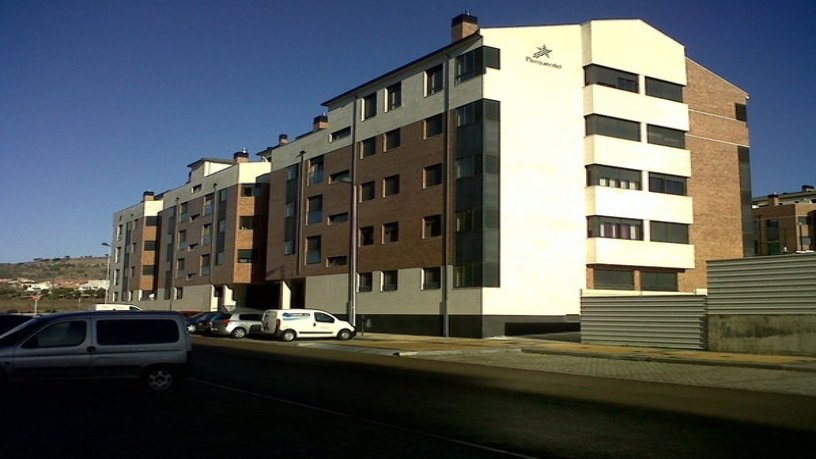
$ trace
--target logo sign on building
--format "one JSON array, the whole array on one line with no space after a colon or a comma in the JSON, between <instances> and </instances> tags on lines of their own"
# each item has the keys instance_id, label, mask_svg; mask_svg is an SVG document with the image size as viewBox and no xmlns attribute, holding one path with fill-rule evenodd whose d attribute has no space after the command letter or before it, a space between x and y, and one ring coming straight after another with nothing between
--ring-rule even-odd
<instances>
[{"instance_id":1,"label":"logo sign on building","mask_svg":"<svg viewBox=\"0 0 816 459\"><path fill-rule=\"evenodd\" d=\"M553 50L548 48L546 44L542 44L541 46L537 46L537 51L530 56L526 56L526 62L557 69L561 69L563 65L556 63L550 62L551 57L550 54L553 53ZM541 59L546 57L546 60Z\"/></svg>"}]
</instances>

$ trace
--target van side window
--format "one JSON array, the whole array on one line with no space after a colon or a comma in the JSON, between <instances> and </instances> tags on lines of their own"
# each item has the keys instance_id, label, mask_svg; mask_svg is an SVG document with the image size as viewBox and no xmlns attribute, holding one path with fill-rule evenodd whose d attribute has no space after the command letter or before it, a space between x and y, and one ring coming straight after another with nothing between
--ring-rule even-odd
<instances>
[{"instance_id":1,"label":"van side window","mask_svg":"<svg viewBox=\"0 0 816 459\"><path fill-rule=\"evenodd\" d=\"M149 319L123 320L112 319L108 320L97 320L96 325L97 340L99 345L124 345L147 344L173 343L179 341L179 328L176 321L167 319Z\"/></svg>"},{"instance_id":2,"label":"van side window","mask_svg":"<svg viewBox=\"0 0 816 459\"><path fill-rule=\"evenodd\" d=\"M87 326L85 321L69 321L54 324L49 326L32 337L24 343L22 347L27 349L77 346L83 343L85 340Z\"/></svg>"},{"instance_id":3,"label":"van side window","mask_svg":"<svg viewBox=\"0 0 816 459\"><path fill-rule=\"evenodd\" d=\"M335 322L334 318L324 313L319 312L315 312L314 314L316 322L327 323L333 323Z\"/></svg>"}]
</instances>

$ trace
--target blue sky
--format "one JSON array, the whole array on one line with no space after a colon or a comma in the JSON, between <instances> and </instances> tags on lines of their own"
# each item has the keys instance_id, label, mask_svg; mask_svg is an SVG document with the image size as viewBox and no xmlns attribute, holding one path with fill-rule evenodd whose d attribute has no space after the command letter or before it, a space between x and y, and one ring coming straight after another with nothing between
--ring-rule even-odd
<instances>
[{"instance_id":1,"label":"blue sky","mask_svg":"<svg viewBox=\"0 0 816 459\"><path fill-rule=\"evenodd\" d=\"M202 157L229 157L244 146L253 154L276 143L280 132L293 137L310 130L313 117L324 112L321 102L449 43L450 19L468 9L484 27L575 23L604 18L641 18L686 46L687 56L749 92L753 195L800 190L802 184L816 184L816 141L814 88L816 3L803 1L677 1L655 0L485 1L481 0L339 1L293 0L265 1L231 0L48 1L0 0L0 185L0 262L17 262L40 258L106 254L100 243L111 239L112 214L139 201L144 190L161 192L184 184L188 164Z\"/></svg>"}]
</instances>

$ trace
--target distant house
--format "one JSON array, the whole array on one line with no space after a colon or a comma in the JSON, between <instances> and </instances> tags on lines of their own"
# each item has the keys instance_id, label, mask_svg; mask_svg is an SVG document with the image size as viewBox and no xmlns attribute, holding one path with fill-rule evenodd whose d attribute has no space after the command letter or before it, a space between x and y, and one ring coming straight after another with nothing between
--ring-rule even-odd
<instances>
[{"instance_id":1,"label":"distant house","mask_svg":"<svg viewBox=\"0 0 816 459\"><path fill-rule=\"evenodd\" d=\"M39 292L43 290L49 290L52 288L52 284L49 280L45 282L36 283L28 284L24 284L25 290L27 292L36 293L34 292Z\"/></svg>"},{"instance_id":2,"label":"distant house","mask_svg":"<svg viewBox=\"0 0 816 459\"><path fill-rule=\"evenodd\" d=\"M103 289L108 289L109 285L109 280L90 280L77 287L81 291L85 291Z\"/></svg>"}]
</instances>

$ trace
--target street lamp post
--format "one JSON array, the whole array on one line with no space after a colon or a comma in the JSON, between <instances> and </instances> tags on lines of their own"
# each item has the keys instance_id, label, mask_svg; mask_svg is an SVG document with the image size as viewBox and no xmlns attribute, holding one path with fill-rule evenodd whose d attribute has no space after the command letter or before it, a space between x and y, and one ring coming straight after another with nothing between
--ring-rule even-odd
<instances>
[{"instance_id":1,"label":"street lamp post","mask_svg":"<svg viewBox=\"0 0 816 459\"><path fill-rule=\"evenodd\" d=\"M344 177L338 181L351 185L351 210L350 215L349 248L349 270L347 310L348 320L354 327L357 327L356 319L357 305L357 286L358 282L357 269L357 228L358 224L357 213L357 188L353 181L350 177Z\"/></svg>"},{"instance_id":2,"label":"street lamp post","mask_svg":"<svg viewBox=\"0 0 816 459\"><path fill-rule=\"evenodd\" d=\"M112 284L110 277L110 261L112 245L104 241L101 245L108 248L108 252L106 255L106 280L108 281L108 285L106 289L105 296L105 303L108 303L109 294Z\"/></svg>"}]
</instances>

